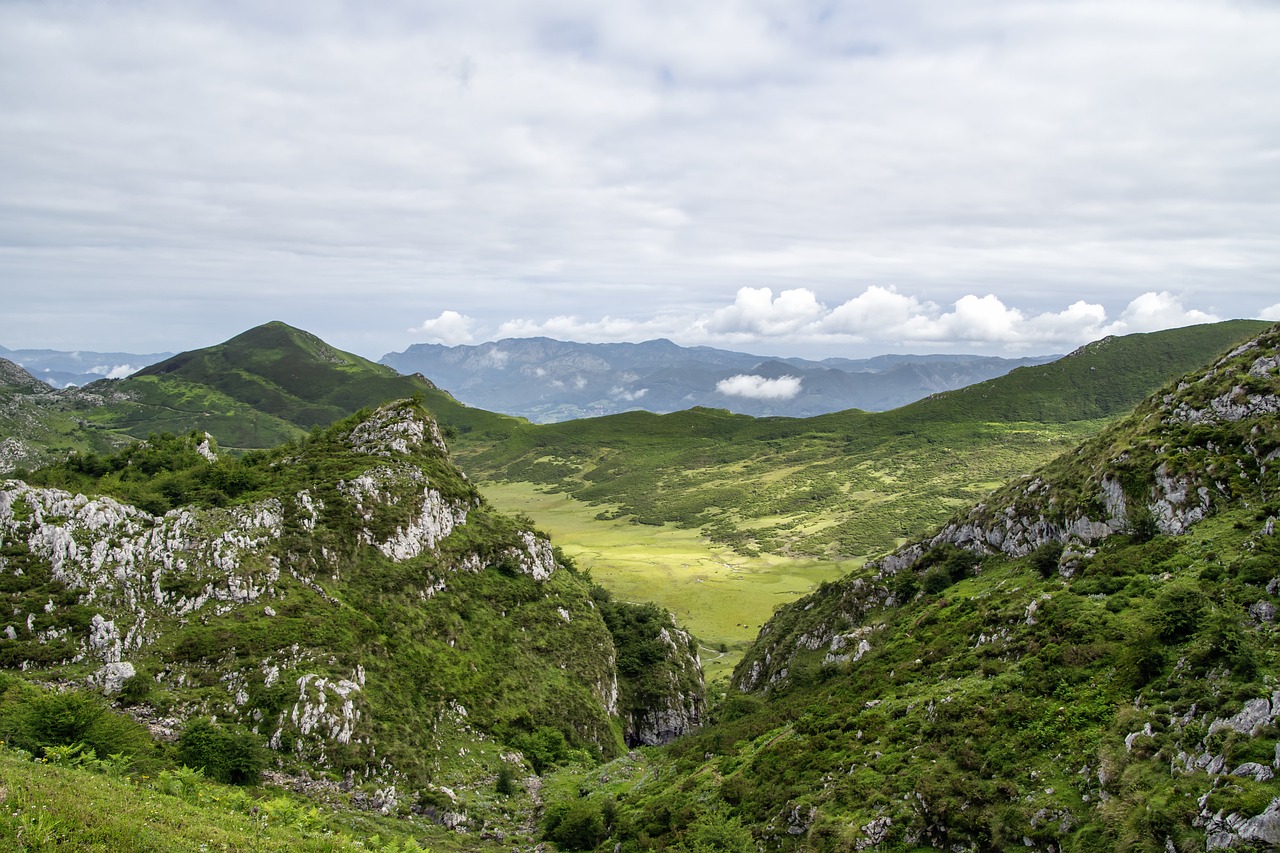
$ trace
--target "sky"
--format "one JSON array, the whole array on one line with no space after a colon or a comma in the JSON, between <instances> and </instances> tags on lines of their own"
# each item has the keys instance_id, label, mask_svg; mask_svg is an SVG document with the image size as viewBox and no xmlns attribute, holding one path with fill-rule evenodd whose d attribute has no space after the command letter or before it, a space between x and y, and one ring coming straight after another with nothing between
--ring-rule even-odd
<instances>
[{"instance_id":1,"label":"sky","mask_svg":"<svg viewBox=\"0 0 1280 853\"><path fill-rule=\"evenodd\" d=\"M1100 337L1246 316L1280 320L1280 7L1276 0L700 0L478 0L474 2L298 0L0 0L0 346L132 352L179 351L213 344L277 318L372 359L415 343L459 344L538 335L581 341L671 340L765 354L860 357L886 352L1058 353Z\"/></svg>"}]
</instances>

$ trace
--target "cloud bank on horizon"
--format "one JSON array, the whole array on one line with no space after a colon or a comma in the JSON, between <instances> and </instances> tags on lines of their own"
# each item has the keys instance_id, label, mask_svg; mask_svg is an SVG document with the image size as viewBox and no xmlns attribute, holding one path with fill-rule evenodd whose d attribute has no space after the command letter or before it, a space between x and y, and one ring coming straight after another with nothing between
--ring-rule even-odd
<instances>
[{"instance_id":1,"label":"cloud bank on horizon","mask_svg":"<svg viewBox=\"0 0 1280 853\"><path fill-rule=\"evenodd\" d=\"M655 338L811 355L867 355L893 347L1052 352L1100 335L1235 317L1280 318L1280 86L1280 5L1259 0L906 0L902 1L722 0L696 4L641 0L486 0L482 3L198 0L51 0L0 4L0 169L6 177L0 199L0 345L110 351L170 350L210 344L269 319L281 319L372 357L417 341L466 342L528 333L600 341Z\"/></svg>"},{"instance_id":2,"label":"cloud bank on horizon","mask_svg":"<svg viewBox=\"0 0 1280 853\"><path fill-rule=\"evenodd\" d=\"M769 288L740 288L733 304L702 315L670 315L643 321L606 317L596 320L561 315L544 321L512 320L487 328L477 319L449 309L408 331L428 342L453 346L500 338L546 337L587 342L624 342L664 337L685 345L829 345L834 348L870 344L883 348L997 346L1011 351L1079 345L1105 336L1147 332L1217 321L1225 318L1182 305L1179 298L1167 292L1146 292L1136 297L1110 322L1104 306L1079 300L1059 311L1028 315L992 294L961 296L948 311L938 305L874 284L857 296L829 309L812 291L801 287L774 295ZM723 393L760 397L759 389L739 383ZM1274 306L1270 311L1280 320L1280 306Z\"/></svg>"}]
</instances>

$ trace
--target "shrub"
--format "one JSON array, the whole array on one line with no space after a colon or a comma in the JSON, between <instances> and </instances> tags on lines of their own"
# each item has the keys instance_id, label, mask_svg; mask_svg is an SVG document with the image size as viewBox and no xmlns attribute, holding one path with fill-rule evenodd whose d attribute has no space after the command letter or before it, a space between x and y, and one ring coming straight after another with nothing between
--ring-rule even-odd
<instances>
[{"instance_id":1,"label":"shrub","mask_svg":"<svg viewBox=\"0 0 1280 853\"><path fill-rule=\"evenodd\" d=\"M145 727L128 717L111 710L101 698L94 694L78 691L33 691L23 694L14 707L7 709L0 723L0 732L9 743L34 754L40 754L50 748L80 745L86 750L102 756L121 754L140 756L151 752L154 745Z\"/></svg>"},{"instance_id":2,"label":"shrub","mask_svg":"<svg viewBox=\"0 0 1280 853\"><path fill-rule=\"evenodd\" d=\"M541 727L530 734L521 734L512 739L512 746L520 750L531 763L535 772L541 775L547 770L567 762L572 754L569 745L563 733L557 729Z\"/></svg>"},{"instance_id":3,"label":"shrub","mask_svg":"<svg viewBox=\"0 0 1280 853\"><path fill-rule=\"evenodd\" d=\"M921 587L926 594L934 595L942 592L952 585L953 581L950 573L946 567L941 565L935 565L926 570L921 581Z\"/></svg>"},{"instance_id":4,"label":"shrub","mask_svg":"<svg viewBox=\"0 0 1280 853\"><path fill-rule=\"evenodd\" d=\"M498 770L495 786L495 791L499 796L508 797L516 793L515 774L505 760Z\"/></svg>"},{"instance_id":5,"label":"shrub","mask_svg":"<svg viewBox=\"0 0 1280 853\"><path fill-rule=\"evenodd\" d=\"M1030 555L1030 563L1032 568L1043 578L1047 579L1057 572L1060 558L1064 549L1062 543L1054 541L1045 543L1036 548Z\"/></svg>"},{"instance_id":6,"label":"shrub","mask_svg":"<svg viewBox=\"0 0 1280 853\"><path fill-rule=\"evenodd\" d=\"M185 766L202 770L210 778L229 784L243 785L256 783L265 764L262 748L255 736L247 732L236 732L202 719L190 720L178 742L179 761Z\"/></svg>"},{"instance_id":7,"label":"shrub","mask_svg":"<svg viewBox=\"0 0 1280 853\"><path fill-rule=\"evenodd\" d=\"M608 837L604 816L600 805L590 800L583 799L568 803L557 803L548 808L544 820L544 837L567 850L582 851L594 849Z\"/></svg>"},{"instance_id":8,"label":"shrub","mask_svg":"<svg viewBox=\"0 0 1280 853\"><path fill-rule=\"evenodd\" d=\"M1175 583L1167 586L1157 595L1152 605L1152 617L1150 621L1161 640L1175 641L1187 638L1193 634L1199 624L1204 604L1204 596L1196 586L1183 583Z\"/></svg>"}]
</instances>

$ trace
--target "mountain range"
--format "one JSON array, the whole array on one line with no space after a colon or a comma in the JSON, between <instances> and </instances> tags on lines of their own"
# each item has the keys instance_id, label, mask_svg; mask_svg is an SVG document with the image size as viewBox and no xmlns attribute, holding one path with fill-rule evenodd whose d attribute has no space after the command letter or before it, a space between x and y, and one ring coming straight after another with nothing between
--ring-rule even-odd
<instances>
[{"instance_id":1,"label":"mountain range","mask_svg":"<svg viewBox=\"0 0 1280 853\"><path fill-rule=\"evenodd\" d=\"M60 389L75 386L82 386L103 378L123 378L132 374L144 367L172 356L171 352L143 354L115 352L108 353L87 351L61 351L45 349L31 349L9 350L0 346L0 356L20 366L29 373L52 387Z\"/></svg>"},{"instance_id":2,"label":"mountain range","mask_svg":"<svg viewBox=\"0 0 1280 853\"><path fill-rule=\"evenodd\" d=\"M222 844L273 849L387 849L374 830L451 851L551 844L562 850L1126 850L1273 849L1280 844L1280 633L1280 539L1280 327L1238 321L1099 341L1067 356L884 412L847 411L808 418L754 418L704 407L664 415L642 412L542 425L465 406L423 377L400 376L278 322L154 365L141 375L58 392L0 361L0 407L6 438L33 453L0 489L0 591L9 614L0 633L1 838L26 844L44 814L72 844L146 850L147 825L166 820L173 839L245 826ZM852 572L778 608L712 701L704 699L695 638L653 605L616 600L538 532L537 519L498 513L475 482L516 479L596 504L601 519L698 529L747 553L858 555ZM225 781L276 780L257 802L180 773L179 759ZM75 793L106 785L117 809L84 809ZM154 796L195 805L169 821ZM90 783L92 770L132 781ZM320 801L330 816L299 817Z\"/></svg>"},{"instance_id":3,"label":"mountain range","mask_svg":"<svg viewBox=\"0 0 1280 853\"><path fill-rule=\"evenodd\" d=\"M884 355L866 359L829 358L821 361L767 357L705 347L683 347L662 339L639 343L593 344L567 342L544 338L524 338L462 346L415 344L403 352L385 354L380 361L404 373L421 373L469 405L548 423L636 410L666 413L696 407L720 408L746 415L804 417L850 409L885 410L901 406L936 392L954 389L1005 374L1016 367L1046 363L1057 355L1015 359L961 355Z\"/></svg>"}]
</instances>

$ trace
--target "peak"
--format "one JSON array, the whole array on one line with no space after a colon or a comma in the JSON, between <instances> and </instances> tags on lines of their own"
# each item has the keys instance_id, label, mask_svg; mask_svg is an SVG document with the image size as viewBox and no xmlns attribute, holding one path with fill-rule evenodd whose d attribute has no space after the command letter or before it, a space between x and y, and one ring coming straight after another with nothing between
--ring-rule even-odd
<instances>
[{"instance_id":1,"label":"peak","mask_svg":"<svg viewBox=\"0 0 1280 853\"><path fill-rule=\"evenodd\" d=\"M276 320L259 325L237 335L225 342L229 344L236 343L251 343L261 345L268 342L276 344L293 343L300 337L305 339L320 340L315 335L287 324L281 321Z\"/></svg>"},{"instance_id":2,"label":"peak","mask_svg":"<svg viewBox=\"0 0 1280 853\"><path fill-rule=\"evenodd\" d=\"M428 445L443 453L448 451L435 421L414 400L401 400L382 405L353 427L348 436L351 447L357 452L375 456L388 457L412 454L424 450Z\"/></svg>"}]
</instances>

